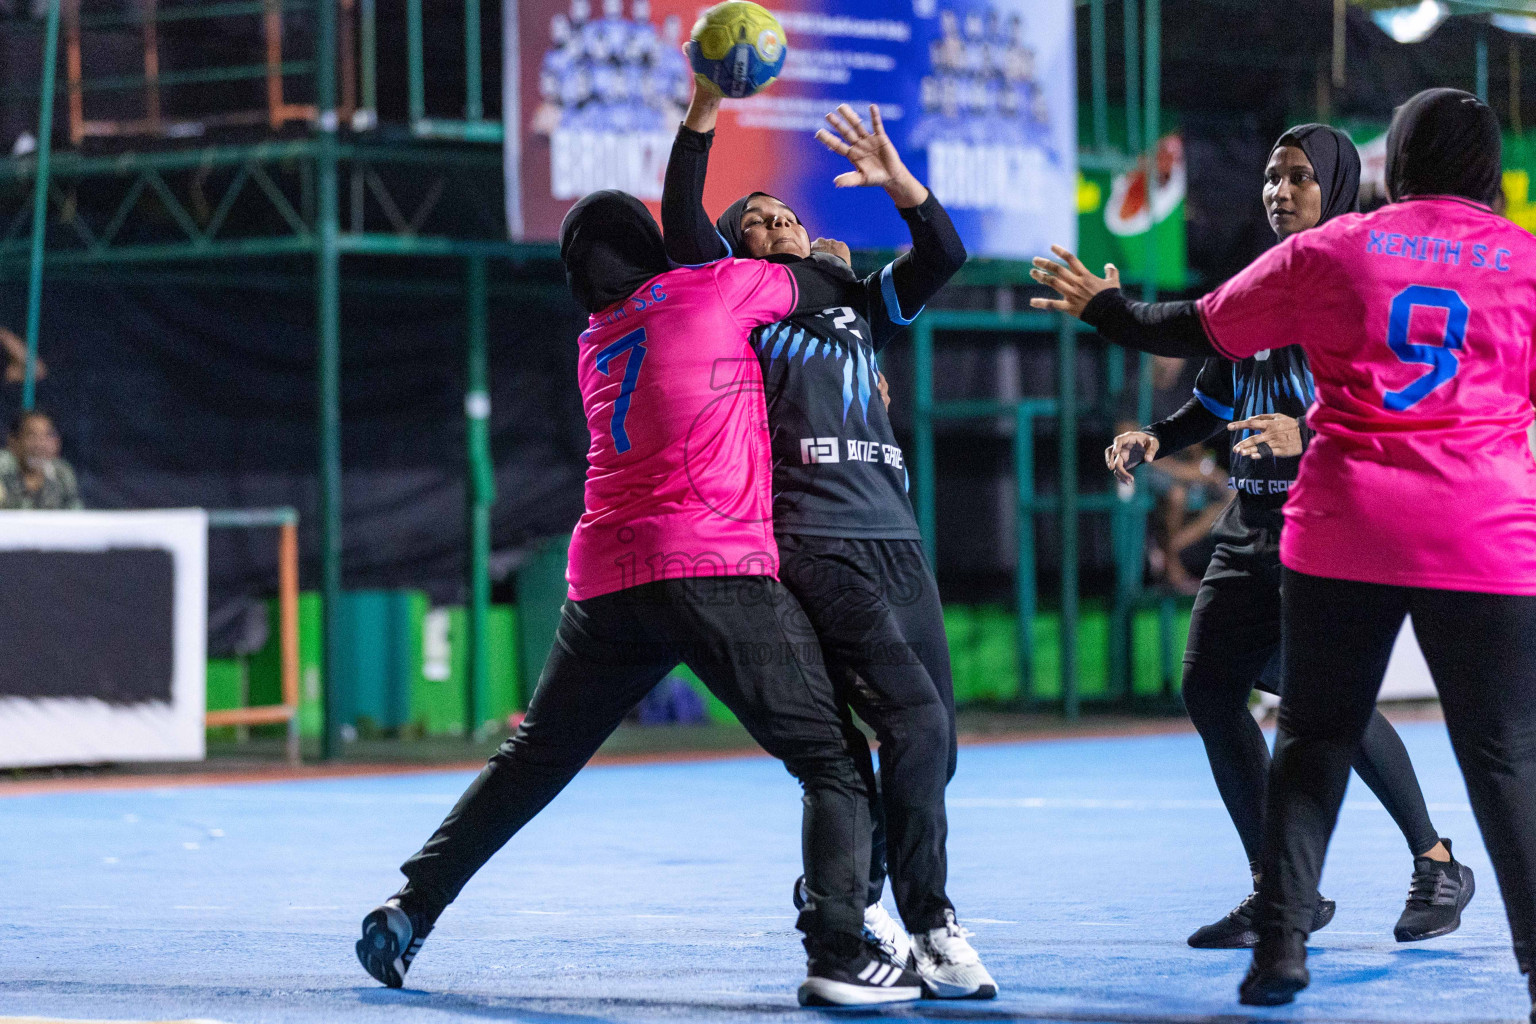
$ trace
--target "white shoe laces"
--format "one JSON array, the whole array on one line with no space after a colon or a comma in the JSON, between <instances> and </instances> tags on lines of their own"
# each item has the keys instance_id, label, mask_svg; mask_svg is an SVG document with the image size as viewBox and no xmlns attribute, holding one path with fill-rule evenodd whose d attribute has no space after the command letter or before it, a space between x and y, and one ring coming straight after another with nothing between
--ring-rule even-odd
<instances>
[{"instance_id":1,"label":"white shoe laces","mask_svg":"<svg viewBox=\"0 0 1536 1024\"><path fill-rule=\"evenodd\" d=\"M967 941L974 933L958 924L952 913L946 913L946 925L930 930L923 938L924 954L936 963L958 965L980 964L979 955Z\"/></svg>"}]
</instances>

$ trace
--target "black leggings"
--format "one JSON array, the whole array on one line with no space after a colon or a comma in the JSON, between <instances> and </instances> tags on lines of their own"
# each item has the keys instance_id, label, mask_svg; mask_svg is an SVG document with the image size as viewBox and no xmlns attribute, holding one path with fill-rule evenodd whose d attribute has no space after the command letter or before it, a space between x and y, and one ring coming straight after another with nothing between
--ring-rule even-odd
<instances>
[{"instance_id":1,"label":"black leggings","mask_svg":"<svg viewBox=\"0 0 1536 1024\"><path fill-rule=\"evenodd\" d=\"M816 639L792 595L777 581L760 575L659 581L564 605L556 639L522 724L502 745L425 845L401 867L409 882L399 895L408 910L434 920L481 866L565 787L636 704L680 662L686 663L770 754L780 759L804 787L802 851L810 898L797 924L807 935L861 934L868 872L869 793L849 742L851 727L820 662Z\"/></svg>"},{"instance_id":2,"label":"black leggings","mask_svg":"<svg viewBox=\"0 0 1536 1024\"><path fill-rule=\"evenodd\" d=\"M1264 832L1264 792L1271 756L1261 730L1247 707L1252 688L1279 694L1278 677L1281 624L1279 558L1274 563L1246 576L1230 573L1207 576L1196 597L1185 658L1182 692L1186 708L1204 743L1218 790L1237 830L1251 866L1257 871ZM1420 856L1440 842L1401 738L1382 714L1374 709L1352 765L1400 827L1412 855Z\"/></svg>"},{"instance_id":3,"label":"black leggings","mask_svg":"<svg viewBox=\"0 0 1536 1024\"><path fill-rule=\"evenodd\" d=\"M896 906L909 930L917 932L942 926L952 906L946 895L947 877L945 787L955 771L957 750L950 659L936 583L919 541L887 539L843 539L804 535L779 535L782 581L799 601L820 641L829 674L843 699L874 730L879 741L880 772L877 788L865 743L860 736L853 745L865 752L861 764L876 798L869 814L874 825L869 901L878 901L888 860Z\"/></svg>"},{"instance_id":4,"label":"black leggings","mask_svg":"<svg viewBox=\"0 0 1536 1024\"><path fill-rule=\"evenodd\" d=\"M1351 759L1367 727L1394 642L1408 614L1439 693L1447 728L1502 893L1521 970L1529 972L1536 933L1536 597L1400 587L1321 578L1286 570L1283 583L1284 689L1274 761L1270 771L1260 894L1261 930L1308 932L1325 853L1345 791Z\"/></svg>"}]
</instances>

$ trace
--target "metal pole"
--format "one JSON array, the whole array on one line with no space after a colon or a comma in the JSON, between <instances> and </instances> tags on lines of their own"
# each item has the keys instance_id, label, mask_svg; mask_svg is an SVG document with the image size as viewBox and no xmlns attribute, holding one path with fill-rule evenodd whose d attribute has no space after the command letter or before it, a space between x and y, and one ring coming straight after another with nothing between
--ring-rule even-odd
<instances>
[{"instance_id":1,"label":"metal pole","mask_svg":"<svg viewBox=\"0 0 1536 1024\"><path fill-rule=\"evenodd\" d=\"M1158 263L1155 206L1158 143L1161 132L1160 111L1161 0L1146 0L1145 67L1145 136L1142 148L1147 160L1149 219L1149 229L1146 239L1146 268L1143 285L1143 301L1155 301L1157 297ZM1151 377L1152 357L1142 352L1140 359L1140 387L1138 397L1138 420L1143 423L1149 420L1151 412Z\"/></svg>"},{"instance_id":2,"label":"metal pole","mask_svg":"<svg viewBox=\"0 0 1536 1024\"><path fill-rule=\"evenodd\" d=\"M1101 153L1107 152L1109 148L1108 123L1106 12L1106 0L1091 0L1090 13L1090 39L1093 134L1095 149Z\"/></svg>"},{"instance_id":3,"label":"metal pole","mask_svg":"<svg viewBox=\"0 0 1536 1024\"><path fill-rule=\"evenodd\" d=\"M916 512L923 546L930 565L937 571L936 548L934 427L933 418L933 331L930 319L923 318L913 325L915 395L914 440L916 470Z\"/></svg>"},{"instance_id":4,"label":"metal pole","mask_svg":"<svg viewBox=\"0 0 1536 1024\"><path fill-rule=\"evenodd\" d=\"M280 673L283 704L290 708L287 737L287 753L290 763L297 765L301 758L300 710L299 591L299 551L296 518L279 527L279 594L278 598Z\"/></svg>"},{"instance_id":5,"label":"metal pole","mask_svg":"<svg viewBox=\"0 0 1536 1024\"><path fill-rule=\"evenodd\" d=\"M366 127L371 128L377 123L377 90L376 81L377 55L376 0L360 0L360 39L361 61L360 78L361 108L365 113Z\"/></svg>"},{"instance_id":6,"label":"metal pole","mask_svg":"<svg viewBox=\"0 0 1536 1024\"><path fill-rule=\"evenodd\" d=\"M1515 37L1511 35L1509 51L1509 96L1511 129L1517 137L1523 134L1522 114L1520 101L1521 97L1520 46Z\"/></svg>"},{"instance_id":7,"label":"metal pole","mask_svg":"<svg viewBox=\"0 0 1536 1024\"><path fill-rule=\"evenodd\" d=\"M1488 49L1487 28L1485 24L1480 24L1476 38L1476 69L1475 92L1479 99L1485 103L1488 101L1488 66L1489 60Z\"/></svg>"},{"instance_id":8,"label":"metal pole","mask_svg":"<svg viewBox=\"0 0 1536 1024\"><path fill-rule=\"evenodd\" d=\"M1015 408L1014 467L1016 482L1016 654L1018 665L1018 688L1016 702L1023 710L1034 704L1034 642L1033 629L1037 606L1034 507L1034 471L1033 404L1022 400Z\"/></svg>"},{"instance_id":9,"label":"metal pole","mask_svg":"<svg viewBox=\"0 0 1536 1024\"><path fill-rule=\"evenodd\" d=\"M1059 451L1061 535L1061 687L1064 715L1075 720L1080 713L1077 671L1078 565L1077 453L1076 360L1076 320L1062 315L1058 338L1059 388Z\"/></svg>"},{"instance_id":10,"label":"metal pole","mask_svg":"<svg viewBox=\"0 0 1536 1024\"><path fill-rule=\"evenodd\" d=\"M34 409L37 356L40 330L42 276L46 235L47 199L49 185L54 93L56 88L58 39L61 0L50 0L46 22L43 79L40 106L38 143L33 198L33 212L26 334L26 354L23 395L23 409Z\"/></svg>"},{"instance_id":11,"label":"metal pole","mask_svg":"<svg viewBox=\"0 0 1536 1024\"><path fill-rule=\"evenodd\" d=\"M482 80L481 73L481 19L480 0L465 0L466 92L466 118L470 121L483 120Z\"/></svg>"},{"instance_id":12,"label":"metal pole","mask_svg":"<svg viewBox=\"0 0 1536 1024\"><path fill-rule=\"evenodd\" d=\"M342 496L340 414L339 206L335 61L336 57L337 0L319 0L316 97L319 114L317 123L318 243L316 274L318 334L318 373L321 584L323 606L321 636L324 709L321 758L330 759L341 753L341 727L350 701L342 694L341 661L342 535L341 518Z\"/></svg>"},{"instance_id":13,"label":"metal pole","mask_svg":"<svg viewBox=\"0 0 1536 1024\"><path fill-rule=\"evenodd\" d=\"M1123 70L1125 82L1125 96L1127 152L1134 153L1141 149L1139 77L1139 64L1140 50L1137 0L1124 0L1124 53Z\"/></svg>"},{"instance_id":14,"label":"metal pole","mask_svg":"<svg viewBox=\"0 0 1536 1024\"><path fill-rule=\"evenodd\" d=\"M489 687L487 624L490 601L490 516L495 492L494 469L491 457L489 434L490 397L488 391L487 350L487 264L483 255L466 258L466 297L468 322L465 402L468 482L466 495L469 514L468 640L465 703L465 737L473 742L483 718L483 702Z\"/></svg>"},{"instance_id":15,"label":"metal pole","mask_svg":"<svg viewBox=\"0 0 1536 1024\"><path fill-rule=\"evenodd\" d=\"M413 128L425 117L423 24L422 0L407 0L408 89L410 122Z\"/></svg>"},{"instance_id":16,"label":"metal pole","mask_svg":"<svg viewBox=\"0 0 1536 1024\"><path fill-rule=\"evenodd\" d=\"M1347 0L1334 0L1333 23L1333 42L1331 76L1331 82L1334 88L1342 88L1346 85L1347 27Z\"/></svg>"}]
</instances>

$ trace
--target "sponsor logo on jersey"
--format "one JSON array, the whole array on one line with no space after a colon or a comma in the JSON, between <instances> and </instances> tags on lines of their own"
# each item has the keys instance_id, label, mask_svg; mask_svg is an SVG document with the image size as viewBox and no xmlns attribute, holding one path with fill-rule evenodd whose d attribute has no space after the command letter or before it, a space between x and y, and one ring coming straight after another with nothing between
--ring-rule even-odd
<instances>
[{"instance_id":1,"label":"sponsor logo on jersey","mask_svg":"<svg viewBox=\"0 0 1536 1024\"><path fill-rule=\"evenodd\" d=\"M839 439L835 437L821 437L819 438L802 438L800 444L802 464L836 463L840 461L839 452Z\"/></svg>"}]
</instances>

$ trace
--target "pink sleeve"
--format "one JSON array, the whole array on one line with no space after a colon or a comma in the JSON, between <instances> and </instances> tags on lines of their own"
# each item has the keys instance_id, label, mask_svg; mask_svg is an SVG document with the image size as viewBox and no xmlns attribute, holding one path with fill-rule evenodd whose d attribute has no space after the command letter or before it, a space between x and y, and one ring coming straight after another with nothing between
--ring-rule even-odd
<instances>
[{"instance_id":1,"label":"pink sleeve","mask_svg":"<svg viewBox=\"0 0 1536 1024\"><path fill-rule=\"evenodd\" d=\"M792 275L785 266L754 259L724 259L714 265L717 285L726 304L736 318L746 326L752 327L773 323L786 318L794 311L798 297L798 289Z\"/></svg>"},{"instance_id":2,"label":"pink sleeve","mask_svg":"<svg viewBox=\"0 0 1536 1024\"><path fill-rule=\"evenodd\" d=\"M1309 266L1317 261L1315 255L1299 246L1302 236L1297 235L1272 248L1221 287L1198 300L1197 307L1206 335L1219 352L1233 360L1249 357L1262 350L1281 348L1294 342L1295 316L1299 293L1306 287Z\"/></svg>"}]
</instances>

